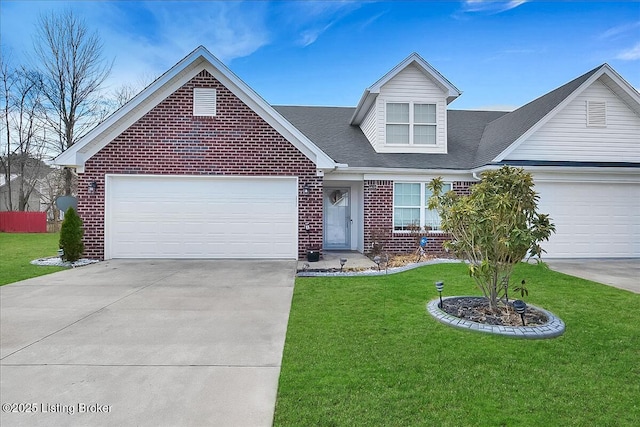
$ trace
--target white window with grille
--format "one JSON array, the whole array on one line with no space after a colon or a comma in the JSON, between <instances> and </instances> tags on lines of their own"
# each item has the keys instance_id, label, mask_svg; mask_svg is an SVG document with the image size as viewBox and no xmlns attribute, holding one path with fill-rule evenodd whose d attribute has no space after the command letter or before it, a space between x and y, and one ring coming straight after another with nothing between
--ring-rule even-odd
<instances>
[{"instance_id":1,"label":"white window with grille","mask_svg":"<svg viewBox=\"0 0 640 427\"><path fill-rule=\"evenodd\" d=\"M440 231L441 220L437 211L428 209L428 201L432 194L428 187L428 183L410 183L396 182L394 185L393 208L393 217L394 231L408 231L416 227L424 228L428 231ZM443 185L443 193L451 191L452 185L449 183Z\"/></svg>"},{"instance_id":2,"label":"white window with grille","mask_svg":"<svg viewBox=\"0 0 640 427\"><path fill-rule=\"evenodd\" d=\"M436 145L436 105L410 102L386 102L386 144L391 145Z\"/></svg>"}]
</instances>

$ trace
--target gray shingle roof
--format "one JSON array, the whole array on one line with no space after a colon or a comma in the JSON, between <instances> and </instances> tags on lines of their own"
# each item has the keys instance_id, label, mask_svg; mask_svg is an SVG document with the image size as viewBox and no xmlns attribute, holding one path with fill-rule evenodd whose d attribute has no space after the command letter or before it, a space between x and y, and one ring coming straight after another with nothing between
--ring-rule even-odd
<instances>
[{"instance_id":1,"label":"gray shingle roof","mask_svg":"<svg viewBox=\"0 0 640 427\"><path fill-rule=\"evenodd\" d=\"M488 164L499 154L548 114L569 96L603 66L600 66L512 112L453 110L447 112L448 154L426 154L376 153L359 127L349 124L356 108L346 107L274 106L275 109L336 162L347 164L351 167L468 170Z\"/></svg>"},{"instance_id":2,"label":"gray shingle roof","mask_svg":"<svg viewBox=\"0 0 640 427\"><path fill-rule=\"evenodd\" d=\"M583 84L587 80L603 66L603 64L564 85L495 120L486 126L478 147L475 165L477 167L490 163L494 158L507 148L528 130L542 119Z\"/></svg>"},{"instance_id":3,"label":"gray shingle roof","mask_svg":"<svg viewBox=\"0 0 640 427\"><path fill-rule=\"evenodd\" d=\"M336 162L345 163L352 167L393 168L428 169L468 169L473 166L478 144L485 126L490 122L502 116L506 112L448 110L448 154L426 154L376 153L360 128L349 124L355 108L345 107L273 106L274 108Z\"/></svg>"}]
</instances>

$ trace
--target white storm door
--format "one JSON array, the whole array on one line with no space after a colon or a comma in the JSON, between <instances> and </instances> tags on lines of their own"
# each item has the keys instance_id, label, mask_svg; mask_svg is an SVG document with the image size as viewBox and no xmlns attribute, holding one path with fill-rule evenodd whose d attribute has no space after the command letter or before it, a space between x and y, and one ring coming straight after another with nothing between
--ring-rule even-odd
<instances>
[{"instance_id":1,"label":"white storm door","mask_svg":"<svg viewBox=\"0 0 640 427\"><path fill-rule=\"evenodd\" d=\"M350 249L351 225L350 188L324 188L324 238L323 247L326 249Z\"/></svg>"}]
</instances>

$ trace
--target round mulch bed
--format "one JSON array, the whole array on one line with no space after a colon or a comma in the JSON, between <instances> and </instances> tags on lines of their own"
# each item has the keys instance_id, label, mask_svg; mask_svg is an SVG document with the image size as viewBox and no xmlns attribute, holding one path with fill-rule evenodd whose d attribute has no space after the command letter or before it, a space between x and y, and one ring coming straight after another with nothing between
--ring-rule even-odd
<instances>
[{"instance_id":1,"label":"round mulch bed","mask_svg":"<svg viewBox=\"0 0 640 427\"><path fill-rule=\"evenodd\" d=\"M444 307L440 308L447 313L456 317L474 322L490 325L513 326L523 326L521 316L515 311L510 300L509 307L502 305L495 311L490 309L488 300L483 297L470 297L452 297L444 300ZM525 324L529 326L545 325L548 321L548 317L542 312L532 307L527 307L525 314Z\"/></svg>"},{"instance_id":2,"label":"round mulch bed","mask_svg":"<svg viewBox=\"0 0 640 427\"><path fill-rule=\"evenodd\" d=\"M459 297L449 297L443 298L444 309L440 308L440 299L433 299L427 305L427 312L438 321L449 326L456 328L492 334L508 336L514 338L537 339L545 339L557 337L563 334L565 330L565 325L563 321L552 313L541 308L528 304L525 318L526 326L522 326L522 321L519 314L515 313L509 301L509 307L494 313L488 307L488 302L484 297L470 296L463 296Z\"/></svg>"}]
</instances>

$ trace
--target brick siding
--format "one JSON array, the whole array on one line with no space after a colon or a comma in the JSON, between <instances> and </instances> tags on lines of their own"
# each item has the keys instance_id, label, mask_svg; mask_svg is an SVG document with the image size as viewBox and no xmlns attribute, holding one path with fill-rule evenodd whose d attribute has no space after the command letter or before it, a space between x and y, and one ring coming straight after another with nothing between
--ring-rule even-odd
<instances>
[{"instance_id":1,"label":"brick siding","mask_svg":"<svg viewBox=\"0 0 640 427\"><path fill-rule=\"evenodd\" d=\"M85 257L104 259L104 194L105 174L203 175L212 176L295 176L299 177L298 247L299 257L306 255L308 241L313 246L322 247L322 198L323 178L317 177L315 165L305 156L205 70L196 76L164 100L87 161L78 183L78 211L84 223ZM197 88L215 88L217 93L217 115L213 117L193 116L193 90ZM88 184L95 180L98 184L98 191L92 194L88 193ZM302 194L305 183L311 188L308 195ZM310 228L309 233L304 229L307 222Z\"/></svg>"},{"instance_id":2,"label":"brick siding","mask_svg":"<svg viewBox=\"0 0 640 427\"><path fill-rule=\"evenodd\" d=\"M428 239L426 253L439 254L444 253L443 243L451 237L446 233L435 233L421 234L417 236L410 233L393 233L393 181L388 180L364 181L364 241L365 253L373 253L376 245L382 245L385 251L392 253L403 253L415 251L418 247L420 236L425 235ZM468 195L474 182L453 182L452 190L460 195Z\"/></svg>"}]
</instances>

